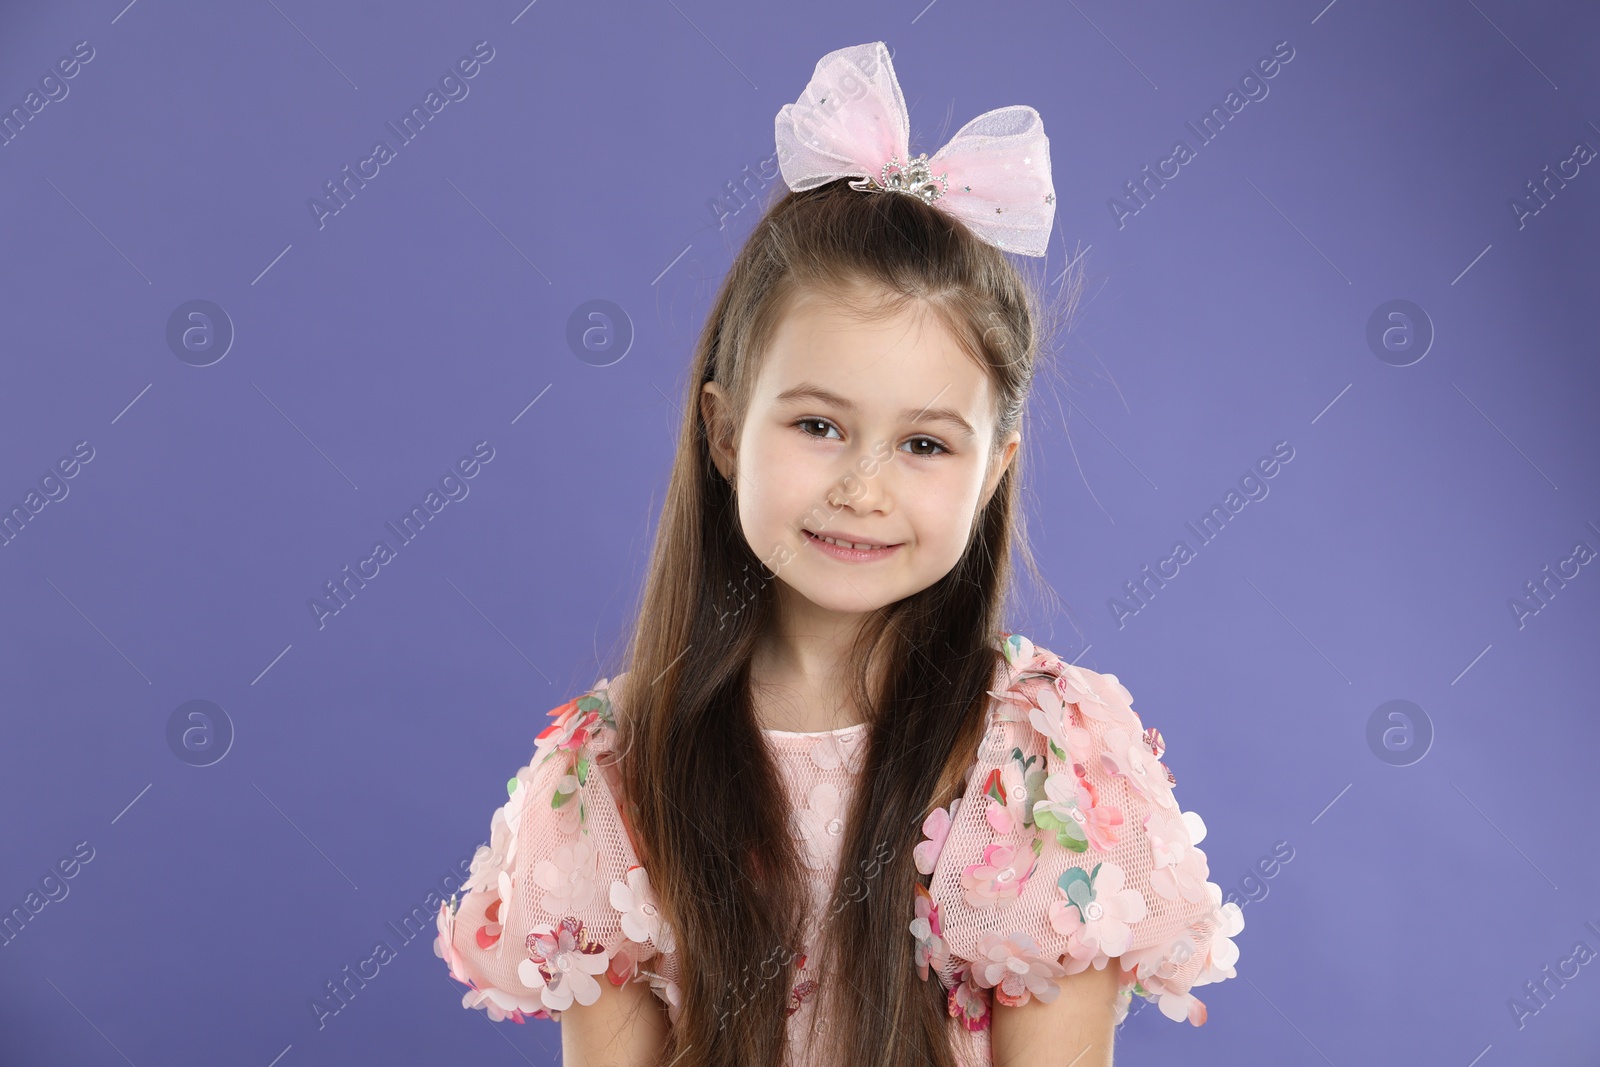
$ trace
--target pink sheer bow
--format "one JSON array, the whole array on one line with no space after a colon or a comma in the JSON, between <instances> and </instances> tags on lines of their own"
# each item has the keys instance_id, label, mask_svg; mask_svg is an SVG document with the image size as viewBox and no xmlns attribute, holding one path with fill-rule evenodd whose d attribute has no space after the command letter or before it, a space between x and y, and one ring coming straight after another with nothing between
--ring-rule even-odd
<instances>
[{"instance_id":1,"label":"pink sheer bow","mask_svg":"<svg viewBox=\"0 0 1600 1067\"><path fill-rule=\"evenodd\" d=\"M985 112L967 123L931 159L924 153L912 159L909 149L909 115L883 41L835 50L820 59L800 99L782 108L775 119L777 155L783 177L790 190L801 191L844 177L856 177L852 188L914 194L966 224L982 239L1006 251L1032 256L1045 256L1055 211L1048 142L1039 113L1029 106L1014 105Z\"/></svg>"}]
</instances>

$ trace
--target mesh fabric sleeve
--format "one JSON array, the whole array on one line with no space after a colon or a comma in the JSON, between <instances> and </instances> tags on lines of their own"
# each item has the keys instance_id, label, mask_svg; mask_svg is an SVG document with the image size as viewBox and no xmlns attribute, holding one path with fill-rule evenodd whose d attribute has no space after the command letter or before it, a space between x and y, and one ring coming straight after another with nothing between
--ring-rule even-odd
<instances>
[{"instance_id":1,"label":"mesh fabric sleeve","mask_svg":"<svg viewBox=\"0 0 1600 1067\"><path fill-rule=\"evenodd\" d=\"M678 972L670 924L664 921L618 807L614 759L615 723L605 680L593 689L551 711L552 723L538 735L533 756L507 784L509 800L492 815L490 842L475 853L462 894L441 904L434 953L446 961L450 976L467 986L461 1005L484 1010L493 1021L555 1018L574 1003L591 1005L601 994L603 982L645 981L675 1016Z\"/></svg>"},{"instance_id":2,"label":"mesh fabric sleeve","mask_svg":"<svg viewBox=\"0 0 1600 1067\"><path fill-rule=\"evenodd\" d=\"M932 966L948 992L950 1011L974 1030L988 1026L990 1004L1021 1005L1033 997L1052 1001L1060 989L1054 979L1118 961L1117 1023L1125 1019L1134 994L1154 1003L1170 1019L1203 1025L1207 1008L1190 990L1234 976L1238 950L1230 938L1243 929L1243 913L1210 881L1206 856L1197 846L1206 829L1197 813L1181 811L1173 792L1174 777L1160 759L1165 747L1159 731L1144 726L1117 676L1074 667L1019 635L1006 636L1003 683L992 692L988 727L961 800L927 821L918 868L932 876L912 927L920 960Z\"/></svg>"}]
</instances>

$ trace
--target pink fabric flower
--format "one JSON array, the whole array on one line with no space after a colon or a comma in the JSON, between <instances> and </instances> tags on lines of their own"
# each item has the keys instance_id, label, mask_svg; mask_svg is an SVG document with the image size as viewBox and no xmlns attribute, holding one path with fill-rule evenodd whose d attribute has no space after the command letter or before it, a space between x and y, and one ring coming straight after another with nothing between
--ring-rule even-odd
<instances>
[{"instance_id":1,"label":"pink fabric flower","mask_svg":"<svg viewBox=\"0 0 1600 1067\"><path fill-rule=\"evenodd\" d=\"M991 1017L989 995L973 981L970 967L964 965L956 974L954 983L947 994L947 1009L950 1016L959 1020L968 1031L981 1031L989 1028Z\"/></svg>"},{"instance_id":2,"label":"pink fabric flower","mask_svg":"<svg viewBox=\"0 0 1600 1067\"><path fill-rule=\"evenodd\" d=\"M1164 945L1152 945L1136 952L1125 954L1123 961L1137 975L1134 991L1156 1002L1163 1015L1175 1021L1187 1021L1196 1026L1204 1025L1208 1016L1205 1004L1190 992L1190 987L1235 976L1230 962L1224 970L1213 975L1205 964L1193 980L1178 977L1200 949L1196 936L1206 937L1206 930L1191 926L1191 931ZM1224 953L1231 951L1236 960L1237 950L1228 939L1228 932L1237 933L1242 927L1242 913L1231 901L1227 906L1236 914L1223 916L1220 908L1213 921L1222 925L1212 930L1211 946L1225 945ZM1221 889L1212 883L1214 902L1221 902Z\"/></svg>"},{"instance_id":3,"label":"pink fabric flower","mask_svg":"<svg viewBox=\"0 0 1600 1067\"><path fill-rule=\"evenodd\" d=\"M1089 960L1100 954L1110 957L1121 956L1128 948L1132 939L1131 925L1147 917L1147 904L1138 888L1124 888L1125 876L1120 866L1106 860L1096 865L1093 871L1087 873L1080 867L1067 868L1056 884L1065 898L1052 901L1048 911L1049 922L1057 932L1069 936L1068 953L1078 961Z\"/></svg>"},{"instance_id":4,"label":"pink fabric flower","mask_svg":"<svg viewBox=\"0 0 1600 1067\"><path fill-rule=\"evenodd\" d=\"M997 834L1010 834L1013 822L1009 809L1009 797L1001 767L997 767L991 769L985 782L982 800L984 807L986 821Z\"/></svg>"},{"instance_id":5,"label":"pink fabric flower","mask_svg":"<svg viewBox=\"0 0 1600 1067\"><path fill-rule=\"evenodd\" d=\"M632 865L626 872L627 881L613 880L609 892L610 903L621 915L620 923L626 936L633 941L642 944L647 942L662 952L673 952L676 946L671 926L661 914L658 901L649 884L647 872L641 865Z\"/></svg>"},{"instance_id":6,"label":"pink fabric flower","mask_svg":"<svg viewBox=\"0 0 1600 1067\"><path fill-rule=\"evenodd\" d=\"M1208 1013L1205 1004L1191 993L1186 992L1182 994L1163 993L1158 998L1158 1007L1165 1016L1176 1021L1187 1021L1196 1027L1206 1023Z\"/></svg>"},{"instance_id":7,"label":"pink fabric flower","mask_svg":"<svg viewBox=\"0 0 1600 1067\"><path fill-rule=\"evenodd\" d=\"M599 868L599 855L590 839L585 836L555 848L550 859L540 861L533 867L532 876L536 884L546 891L539 904L545 911L560 914L585 908L593 901L597 888L596 884Z\"/></svg>"},{"instance_id":8,"label":"pink fabric flower","mask_svg":"<svg viewBox=\"0 0 1600 1067\"><path fill-rule=\"evenodd\" d=\"M468 973L463 956L454 946L456 912L452 910L450 901L443 901L436 919L436 936L433 946L434 955L446 961L449 976L462 983L476 988Z\"/></svg>"},{"instance_id":9,"label":"pink fabric flower","mask_svg":"<svg viewBox=\"0 0 1600 1067\"><path fill-rule=\"evenodd\" d=\"M1105 773L1123 776L1133 789L1152 802L1164 808L1173 808L1175 804L1166 768L1147 746L1142 733L1133 733L1120 727L1107 730L1102 737L1107 750L1101 756Z\"/></svg>"},{"instance_id":10,"label":"pink fabric flower","mask_svg":"<svg viewBox=\"0 0 1600 1067\"><path fill-rule=\"evenodd\" d=\"M795 828L804 845L803 862L812 869L823 869L835 853L843 830L840 792L836 786L826 782L815 784L809 793L809 806L793 813Z\"/></svg>"},{"instance_id":11,"label":"pink fabric flower","mask_svg":"<svg viewBox=\"0 0 1600 1067\"><path fill-rule=\"evenodd\" d=\"M811 760L819 769L831 770L842 766L852 774L858 771L867 746L867 739L862 731L852 731L840 734L828 733L819 737L812 743L809 754Z\"/></svg>"},{"instance_id":12,"label":"pink fabric flower","mask_svg":"<svg viewBox=\"0 0 1600 1067\"><path fill-rule=\"evenodd\" d=\"M605 973L608 981L614 986L618 987L633 979L639 962L653 955L653 951L649 946L623 940L619 944L610 959Z\"/></svg>"},{"instance_id":13,"label":"pink fabric flower","mask_svg":"<svg viewBox=\"0 0 1600 1067\"><path fill-rule=\"evenodd\" d=\"M961 801L959 796L953 800L949 809L937 808L929 814L922 825L922 831L926 839L914 848L913 854L917 870L923 874L933 874Z\"/></svg>"},{"instance_id":14,"label":"pink fabric flower","mask_svg":"<svg viewBox=\"0 0 1600 1067\"><path fill-rule=\"evenodd\" d=\"M1196 1026L1204 1025L1208 1016L1205 1004L1187 989L1169 988L1160 978L1150 978L1148 986L1137 980L1132 991L1155 1002L1163 1015L1175 1021L1187 1021Z\"/></svg>"},{"instance_id":15,"label":"pink fabric flower","mask_svg":"<svg viewBox=\"0 0 1600 1067\"><path fill-rule=\"evenodd\" d=\"M1063 700L1076 706L1083 716L1107 723L1135 727L1140 725L1138 716L1131 708L1132 696L1112 674L1100 674L1086 671L1069 664L1064 664L1053 682Z\"/></svg>"},{"instance_id":16,"label":"pink fabric flower","mask_svg":"<svg viewBox=\"0 0 1600 1067\"><path fill-rule=\"evenodd\" d=\"M593 705L599 702L593 697L572 699L549 712L553 721L536 736L536 750L553 748L559 750L573 752L589 742L594 728L600 721L600 715ZM582 707L587 702L589 707Z\"/></svg>"},{"instance_id":17,"label":"pink fabric flower","mask_svg":"<svg viewBox=\"0 0 1600 1067\"><path fill-rule=\"evenodd\" d=\"M998 792L1004 800L998 800L992 797L987 800L986 820L997 833L1008 836L1013 830L1026 824L1028 795L1022 766L1014 759L1008 759L992 773L998 777Z\"/></svg>"},{"instance_id":18,"label":"pink fabric flower","mask_svg":"<svg viewBox=\"0 0 1600 1067\"><path fill-rule=\"evenodd\" d=\"M928 966L931 961L937 970L941 970L948 959L948 949L942 937L942 927L938 907L928 890L919 883L915 885L915 916L909 928L916 941L915 960L921 979L926 982L928 975Z\"/></svg>"},{"instance_id":19,"label":"pink fabric flower","mask_svg":"<svg viewBox=\"0 0 1600 1067\"><path fill-rule=\"evenodd\" d=\"M1066 748L1065 730L1068 724L1067 705L1055 688L1041 689L1035 694L1036 705L1028 711L1028 721L1063 754Z\"/></svg>"},{"instance_id":20,"label":"pink fabric flower","mask_svg":"<svg viewBox=\"0 0 1600 1067\"><path fill-rule=\"evenodd\" d=\"M1208 984L1236 977L1235 965L1239 957L1239 951L1231 938L1244 930L1244 919L1240 905L1231 901L1223 904L1221 887L1214 883L1207 882L1206 887L1210 895L1214 910L1207 956L1194 984Z\"/></svg>"},{"instance_id":21,"label":"pink fabric flower","mask_svg":"<svg viewBox=\"0 0 1600 1067\"><path fill-rule=\"evenodd\" d=\"M1056 757L1078 764L1085 764L1093 755L1093 742L1089 731L1083 727L1072 724L1068 707L1057 688L1040 688L1036 696L1038 704L1029 711L1029 721L1047 740Z\"/></svg>"},{"instance_id":22,"label":"pink fabric flower","mask_svg":"<svg viewBox=\"0 0 1600 1067\"><path fill-rule=\"evenodd\" d=\"M1180 993L1193 984L1192 980L1180 977L1196 970L1188 965L1204 948L1200 941L1205 935L1204 930L1191 927L1162 943L1156 943L1123 952L1120 958L1121 967L1134 975L1138 983L1147 993L1156 994L1164 992Z\"/></svg>"},{"instance_id":23,"label":"pink fabric flower","mask_svg":"<svg viewBox=\"0 0 1600 1067\"><path fill-rule=\"evenodd\" d=\"M435 955L446 961L450 977L468 986L462 998L463 1008L483 1009L490 1020L496 1022L508 1020L521 1024L528 1018L551 1018L536 990L522 996L491 985L479 986L472 976L465 957L456 947L456 911L451 908L451 901L442 902L436 924L438 931L433 948ZM495 900L490 909L499 904Z\"/></svg>"},{"instance_id":24,"label":"pink fabric flower","mask_svg":"<svg viewBox=\"0 0 1600 1067\"><path fill-rule=\"evenodd\" d=\"M1028 934L1018 931L1006 937L991 932L984 935L979 944L980 959L972 963L973 980L982 988L993 988L994 999L1007 1006L1021 1006L1035 996L1044 1003L1052 1002L1060 992L1060 985L1053 980L1068 973L1061 965L1040 956L1038 947Z\"/></svg>"},{"instance_id":25,"label":"pink fabric flower","mask_svg":"<svg viewBox=\"0 0 1600 1067\"><path fill-rule=\"evenodd\" d=\"M1014 667L1023 666L1035 658L1035 647L1029 638L1021 634L1002 634L1001 647L1002 654L1008 663Z\"/></svg>"},{"instance_id":26,"label":"pink fabric flower","mask_svg":"<svg viewBox=\"0 0 1600 1067\"><path fill-rule=\"evenodd\" d=\"M530 1018L552 1019L537 990L526 996L511 993L492 984L468 990L462 997L463 1008L483 1009L490 1021L497 1022L508 1020L521 1024Z\"/></svg>"},{"instance_id":27,"label":"pink fabric flower","mask_svg":"<svg viewBox=\"0 0 1600 1067\"><path fill-rule=\"evenodd\" d=\"M1108 851L1118 842L1124 817L1121 810L1108 804L1099 804L1094 785L1080 774L1063 772L1051 775L1044 781L1045 798L1034 805L1034 821L1043 829L1053 831L1059 844L1072 851L1082 852L1091 847L1099 851Z\"/></svg>"},{"instance_id":28,"label":"pink fabric flower","mask_svg":"<svg viewBox=\"0 0 1600 1067\"><path fill-rule=\"evenodd\" d=\"M531 766L522 768L517 775L507 781L508 799L492 816L490 842L485 846L480 846L474 854L468 876L463 885L463 891L489 891L496 885L500 872L514 868L518 848L521 817L533 794L528 787L533 778L534 772Z\"/></svg>"},{"instance_id":29,"label":"pink fabric flower","mask_svg":"<svg viewBox=\"0 0 1600 1067\"><path fill-rule=\"evenodd\" d=\"M509 872L502 870L498 876L497 883L487 904L484 912L485 924L479 927L474 936L476 945L481 949L488 949L498 942L503 930L501 915L507 901L511 899L513 888L513 879Z\"/></svg>"},{"instance_id":30,"label":"pink fabric flower","mask_svg":"<svg viewBox=\"0 0 1600 1067\"><path fill-rule=\"evenodd\" d=\"M557 830L562 834L569 837L578 837L583 817L583 807L581 798L578 794L581 786L577 775L569 771L558 780L552 799L558 803L554 807ZM532 804L538 802L530 796L528 802Z\"/></svg>"},{"instance_id":31,"label":"pink fabric flower","mask_svg":"<svg viewBox=\"0 0 1600 1067\"><path fill-rule=\"evenodd\" d=\"M682 1004L681 990L677 983L653 972L644 971L650 988L655 995L667 1006L669 1022L676 1023Z\"/></svg>"},{"instance_id":32,"label":"pink fabric flower","mask_svg":"<svg viewBox=\"0 0 1600 1067\"><path fill-rule=\"evenodd\" d=\"M1037 854L1030 849L1019 849L998 843L992 843L986 847L981 861L964 869L961 878L965 899L973 907L991 907L1003 901L1016 899L1036 865Z\"/></svg>"},{"instance_id":33,"label":"pink fabric flower","mask_svg":"<svg viewBox=\"0 0 1600 1067\"><path fill-rule=\"evenodd\" d=\"M1089 672L1092 676L1091 681L1095 690L1105 703L1120 706L1131 711L1132 697L1130 693L1114 674ZM1136 721L1138 716L1134 713L1133 717Z\"/></svg>"},{"instance_id":34,"label":"pink fabric flower","mask_svg":"<svg viewBox=\"0 0 1600 1067\"><path fill-rule=\"evenodd\" d=\"M1204 900L1209 869L1204 852L1194 846L1206 835L1205 825L1196 812L1179 813L1174 810L1153 809L1145 820L1146 837L1150 841L1154 866L1150 876L1151 887L1160 895L1170 900L1185 899L1196 902Z\"/></svg>"},{"instance_id":35,"label":"pink fabric flower","mask_svg":"<svg viewBox=\"0 0 1600 1067\"><path fill-rule=\"evenodd\" d=\"M518 976L525 986L539 990L545 1008L552 1011L566 1010L575 1002L589 1006L598 999L601 989L594 976L607 971L608 961L604 945L587 940L582 922L571 915L555 926L544 924L534 927L527 937L528 957L519 963Z\"/></svg>"}]
</instances>

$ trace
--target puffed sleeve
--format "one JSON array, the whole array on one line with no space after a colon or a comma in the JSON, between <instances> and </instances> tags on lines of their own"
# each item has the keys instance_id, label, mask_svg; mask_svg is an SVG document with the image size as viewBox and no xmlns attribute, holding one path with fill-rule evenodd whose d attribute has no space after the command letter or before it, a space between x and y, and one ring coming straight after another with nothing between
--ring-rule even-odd
<instances>
[{"instance_id":1,"label":"puffed sleeve","mask_svg":"<svg viewBox=\"0 0 1600 1067\"><path fill-rule=\"evenodd\" d=\"M919 965L930 963L948 992L949 1012L975 1031L988 1027L991 1002L1020 1006L1034 996L1049 1002L1060 992L1055 978L1120 961L1116 1021L1125 1019L1134 994L1145 998L1171 1019L1202 1025L1207 1009L1190 989L1234 976L1238 950L1230 938L1243 929L1242 911L1211 882L1205 854L1196 846L1206 833L1201 817L1178 806L1160 732L1144 726L1118 678L1070 665L1021 635L1006 635L985 736L961 800L929 817L916 856L920 872L933 876L911 924Z\"/></svg>"},{"instance_id":2,"label":"puffed sleeve","mask_svg":"<svg viewBox=\"0 0 1600 1067\"><path fill-rule=\"evenodd\" d=\"M663 918L616 802L615 729L610 685L603 679L590 691L550 711L552 723L537 736L534 754L507 784L509 800L492 815L490 841L475 853L463 892L440 905L434 953L446 961L450 976L466 985L462 1007L483 1009L493 1021L555 1018L574 1003L591 1004L601 995L601 982L647 981L675 1018L678 1003L677 962L671 927Z\"/></svg>"}]
</instances>

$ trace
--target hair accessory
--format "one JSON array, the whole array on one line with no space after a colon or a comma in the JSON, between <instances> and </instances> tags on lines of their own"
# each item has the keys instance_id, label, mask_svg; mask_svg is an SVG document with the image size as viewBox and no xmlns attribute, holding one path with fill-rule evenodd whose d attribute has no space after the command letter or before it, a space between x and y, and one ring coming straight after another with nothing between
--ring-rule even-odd
<instances>
[{"instance_id":1,"label":"hair accessory","mask_svg":"<svg viewBox=\"0 0 1600 1067\"><path fill-rule=\"evenodd\" d=\"M790 190L803 191L843 177L855 177L852 189L914 195L968 225L981 239L1004 250L1030 256L1045 256L1053 223L1055 198L1051 176L1048 142L1037 110L1021 104L988 111L968 122L930 158L924 153L912 158L909 147L909 115L885 45L882 41L835 50L819 60L801 98L781 109L775 120L777 155L783 177Z\"/></svg>"}]
</instances>

